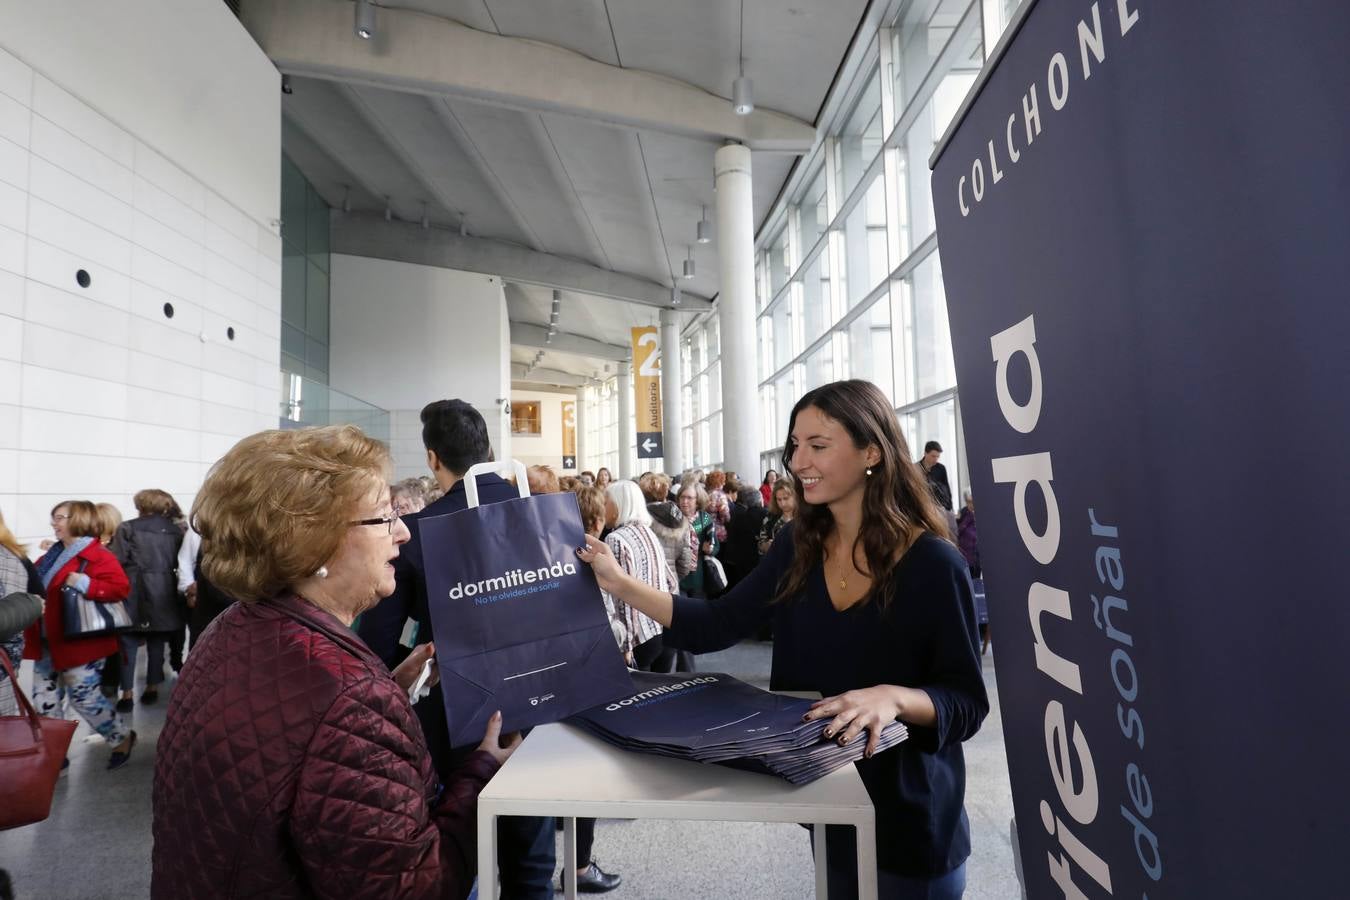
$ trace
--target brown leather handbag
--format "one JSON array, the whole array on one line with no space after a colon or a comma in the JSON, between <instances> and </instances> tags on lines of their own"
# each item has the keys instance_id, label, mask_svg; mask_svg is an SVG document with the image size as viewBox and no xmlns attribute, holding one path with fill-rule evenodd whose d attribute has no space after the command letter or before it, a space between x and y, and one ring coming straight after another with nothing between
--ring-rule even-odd
<instances>
[{"instance_id":1,"label":"brown leather handbag","mask_svg":"<svg viewBox=\"0 0 1350 900\"><path fill-rule=\"evenodd\" d=\"M21 714L16 716L0 716L0 831L42 821L48 817L57 780L77 723L73 721L41 717L21 690L16 673L6 652L0 649L0 660L8 676Z\"/></svg>"}]
</instances>

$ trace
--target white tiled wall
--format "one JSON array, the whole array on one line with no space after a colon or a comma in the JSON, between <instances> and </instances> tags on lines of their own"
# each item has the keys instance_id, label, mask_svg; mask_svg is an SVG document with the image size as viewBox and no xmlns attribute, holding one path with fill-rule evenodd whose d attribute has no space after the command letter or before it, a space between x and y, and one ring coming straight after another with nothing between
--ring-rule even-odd
<instances>
[{"instance_id":1,"label":"white tiled wall","mask_svg":"<svg viewBox=\"0 0 1350 900\"><path fill-rule=\"evenodd\" d=\"M112 502L132 516L131 496L140 488L162 487L187 510L209 465L240 437L277 424L281 245L271 224L254 220L138 139L6 51L0 49L0 511L21 540L35 541L48 535L49 509L68 497ZM81 268L91 276L88 288L76 283Z\"/></svg>"}]
</instances>

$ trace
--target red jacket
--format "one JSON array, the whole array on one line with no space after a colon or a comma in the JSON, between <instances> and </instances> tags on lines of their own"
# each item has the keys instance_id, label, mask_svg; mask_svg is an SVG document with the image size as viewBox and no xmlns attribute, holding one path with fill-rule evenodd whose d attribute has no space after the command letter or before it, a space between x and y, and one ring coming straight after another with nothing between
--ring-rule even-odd
<instances>
[{"instance_id":1,"label":"red jacket","mask_svg":"<svg viewBox=\"0 0 1350 900\"><path fill-rule=\"evenodd\" d=\"M266 601L234 604L214 622L191 652L174 690L158 745L153 793L152 899L160 900L202 898L464 898L474 878L476 797L498 767L486 751L473 754L438 797L438 787L421 729L406 696L377 657L340 621L296 596L285 596Z\"/></svg>"},{"instance_id":2,"label":"red jacket","mask_svg":"<svg viewBox=\"0 0 1350 900\"><path fill-rule=\"evenodd\" d=\"M91 580L86 594L90 599L109 602L127 599L130 591L128 578L114 555L95 540L58 570L49 582L41 624L45 624L46 638L51 654L54 669L63 670L87 664L118 652L119 646L115 636L84 638L69 641L65 639L62 613L61 590L69 574L76 573L82 559L88 563L84 573ZM36 660L41 657L39 624L35 623L25 631L24 658ZM60 551L53 547L47 554Z\"/></svg>"}]
</instances>

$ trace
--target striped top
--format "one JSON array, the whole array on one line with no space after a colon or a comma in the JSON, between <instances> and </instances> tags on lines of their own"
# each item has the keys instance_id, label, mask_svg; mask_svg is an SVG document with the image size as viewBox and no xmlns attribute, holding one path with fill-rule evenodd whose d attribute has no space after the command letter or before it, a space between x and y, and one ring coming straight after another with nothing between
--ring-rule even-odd
<instances>
[{"instance_id":1,"label":"striped top","mask_svg":"<svg viewBox=\"0 0 1350 900\"><path fill-rule=\"evenodd\" d=\"M651 586L670 593L676 593L679 589L677 580L668 562L661 542L651 527L635 522L630 522L615 529L605 539L620 566L626 573ZM623 636L619 643L626 656L635 647L662 633L662 626L653 619L615 598L607 592L602 592L611 623L616 623L616 639L621 627Z\"/></svg>"}]
</instances>

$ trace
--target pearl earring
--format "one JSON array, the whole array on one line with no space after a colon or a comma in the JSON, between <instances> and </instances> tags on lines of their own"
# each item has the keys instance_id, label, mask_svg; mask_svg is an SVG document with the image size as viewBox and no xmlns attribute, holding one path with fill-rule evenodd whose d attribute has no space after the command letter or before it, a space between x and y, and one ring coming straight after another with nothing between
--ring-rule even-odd
<instances>
[{"instance_id":1,"label":"pearl earring","mask_svg":"<svg viewBox=\"0 0 1350 900\"><path fill-rule=\"evenodd\" d=\"M871 476L872 474L872 470L869 466L865 471L865 475L867 476Z\"/></svg>"},{"instance_id":2,"label":"pearl earring","mask_svg":"<svg viewBox=\"0 0 1350 900\"><path fill-rule=\"evenodd\" d=\"M321 579L328 577L328 571L326 566L320 566L318 570L314 573L316 578L317 577Z\"/></svg>"}]
</instances>

